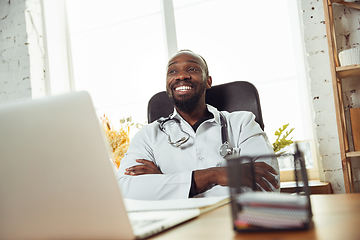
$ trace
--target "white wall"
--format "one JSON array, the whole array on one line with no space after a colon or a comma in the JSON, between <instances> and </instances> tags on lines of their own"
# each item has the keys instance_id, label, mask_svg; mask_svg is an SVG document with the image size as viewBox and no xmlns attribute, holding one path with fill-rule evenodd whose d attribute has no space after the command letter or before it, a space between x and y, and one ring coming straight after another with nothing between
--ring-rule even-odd
<instances>
[{"instance_id":1,"label":"white wall","mask_svg":"<svg viewBox=\"0 0 360 240\"><path fill-rule=\"evenodd\" d=\"M0 103L15 102L27 100L45 95L45 91L44 50L42 36L42 26L40 0L29 1L23 0L0 0Z\"/></svg>"}]
</instances>

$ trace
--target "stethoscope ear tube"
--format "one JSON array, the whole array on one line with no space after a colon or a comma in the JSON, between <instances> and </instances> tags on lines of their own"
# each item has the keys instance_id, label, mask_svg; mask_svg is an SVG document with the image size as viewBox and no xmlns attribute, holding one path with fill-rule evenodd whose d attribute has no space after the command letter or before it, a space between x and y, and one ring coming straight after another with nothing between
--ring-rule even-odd
<instances>
[{"instance_id":1,"label":"stethoscope ear tube","mask_svg":"<svg viewBox=\"0 0 360 240\"><path fill-rule=\"evenodd\" d=\"M159 129L163 132L168 136L168 141L172 146L179 147L188 141L190 137L190 134L184 131L181 126L180 121L176 118L171 118L171 114L169 117L165 118L161 118L156 121L159 123ZM233 148L230 145L228 140L227 129L227 124L226 119L223 113L219 112L220 116L221 127L221 131L222 145L221 145L219 150L219 154L224 158L233 154L234 152ZM167 122L172 120L174 121L178 124L181 131L182 132L186 134L186 137L183 137L179 140L175 142L172 141L170 136L166 131L164 125Z\"/></svg>"},{"instance_id":2,"label":"stethoscope ear tube","mask_svg":"<svg viewBox=\"0 0 360 240\"><path fill-rule=\"evenodd\" d=\"M230 145L228 140L227 129L227 125L225 117L223 114L224 113L219 112L220 116L221 128L221 132L222 144L220 147L219 151L220 155L224 158L233 154L233 149Z\"/></svg>"},{"instance_id":3,"label":"stethoscope ear tube","mask_svg":"<svg viewBox=\"0 0 360 240\"><path fill-rule=\"evenodd\" d=\"M182 128L179 120L175 118L171 118L171 114L168 118L161 118L158 120L156 120L160 123L159 126L160 130L165 133L168 137L168 141L172 146L179 147L188 141L190 137L190 134L184 131ZM170 136L166 131L164 126L165 125L163 124L167 122L172 120L174 121L178 124L181 131L182 132L186 134L186 137L183 137L177 141L173 143Z\"/></svg>"}]
</instances>

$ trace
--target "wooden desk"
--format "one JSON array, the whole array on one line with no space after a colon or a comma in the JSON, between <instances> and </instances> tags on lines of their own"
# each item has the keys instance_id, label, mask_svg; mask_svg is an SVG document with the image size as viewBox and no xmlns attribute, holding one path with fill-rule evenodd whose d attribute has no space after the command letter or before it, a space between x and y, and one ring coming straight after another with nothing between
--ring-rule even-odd
<instances>
[{"instance_id":1,"label":"wooden desk","mask_svg":"<svg viewBox=\"0 0 360 240\"><path fill-rule=\"evenodd\" d=\"M349 240L360 240L360 194L327 194L325 195L311 195L311 200L314 226L310 230L292 231L283 231L256 233L237 233L233 231L232 224L230 204L224 206L202 215L197 218L172 229L166 231L155 236L150 239L169 239L173 240L180 239L217 239L221 240L232 239L262 239L285 240L289 239L294 240L300 239L313 240Z\"/></svg>"}]
</instances>

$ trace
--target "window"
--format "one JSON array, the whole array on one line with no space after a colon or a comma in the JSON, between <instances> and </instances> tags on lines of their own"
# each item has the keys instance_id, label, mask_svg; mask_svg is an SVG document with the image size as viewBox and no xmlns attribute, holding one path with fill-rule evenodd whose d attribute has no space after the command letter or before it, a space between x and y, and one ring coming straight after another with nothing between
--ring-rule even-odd
<instances>
[{"instance_id":1,"label":"window","mask_svg":"<svg viewBox=\"0 0 360 240\"><path fill-rule=\"evenodd\" d=\"M75 89L89 91L99 113L108 113L114 119L119 119L130 115L139 121L145 122L147 101L155 92L163 90L165 85L164 72L166 60L160 8L159 0L125 1L78 1L67 1L68 17L73 60Z\"/></svg>"},{"instance_id":2,"label":"window","mask_svg":"<svg viewBox=\"0 0 360 240\"><path fill-rule=\"evenodd\" d=\"M88 0L72 0L66 2L67 15L63 14L68 22L68 42L69 58L72 63L70 68L73 91L85 90L91 93L98 115L107 114L115 125L120 118L132 116L135 122L143 123L146 119L147 103L151 96L157 92L165 90L165 69L168 57L174 53L174 49L190 49L202 55L207 61L214 85L237 80L245 80L253 83L259 92L266 132L271 142L275 141L274 131L290 122L290 128L296 128L292 135L294 140L300 141L309 140L313 146L312 123L308 99L304 63L296 1L288 0L269 1L260 0L255 4L250 1L224 0L150 0L122 1L106 0L102 1ZM46 7L49 1L44 1L45 9L45 19L51 15ZM316 173L316 160L313 168ZM166 32L166 27L173 30Z\"/></svg>"}]
</instances>

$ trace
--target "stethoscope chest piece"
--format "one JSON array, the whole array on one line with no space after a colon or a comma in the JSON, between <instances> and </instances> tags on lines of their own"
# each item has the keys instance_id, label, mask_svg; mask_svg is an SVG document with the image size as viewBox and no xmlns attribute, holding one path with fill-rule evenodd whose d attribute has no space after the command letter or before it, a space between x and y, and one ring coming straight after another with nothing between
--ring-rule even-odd
<instances>
[{"instance_id":1,"label":"stethoscope chest piece","mask_svg":"<svg viewBox=\"0 0 360 240\"><path fill-rule=\"evenodd\" d=\"M219 152L221 156L221 157L226 158L224 157L228 156L232 155L233 151L233 150L230 146L228 142L227 141L223 143L220 147Z\"/></svg>"}]
</instances>

